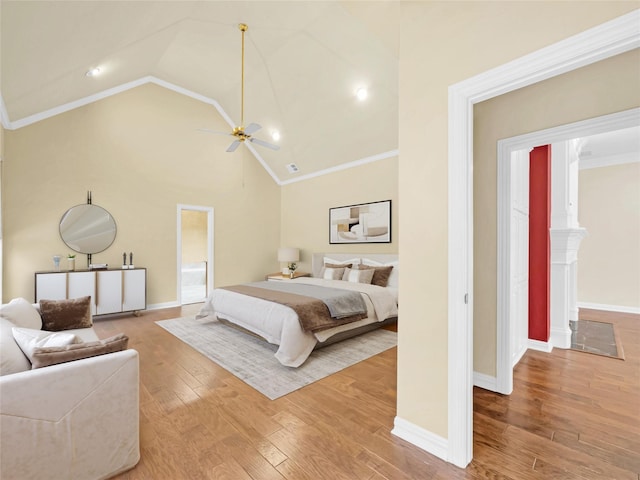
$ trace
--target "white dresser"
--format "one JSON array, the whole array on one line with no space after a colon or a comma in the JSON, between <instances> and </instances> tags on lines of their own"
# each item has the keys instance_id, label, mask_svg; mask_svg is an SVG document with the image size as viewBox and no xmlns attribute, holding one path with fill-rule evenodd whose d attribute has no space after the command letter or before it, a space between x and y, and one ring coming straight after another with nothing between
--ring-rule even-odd
<instances>
[{"instance_id":1,"label":"white dresser","mask_svg":"<svg viewBox=\"0 0 640 480\"><path fill-rule=\"evenodd\" d=\"M86 296L92 296L92 314L97 315L146 310L146 268L141 268L123 270L86 270L55 272L35 272L35 301L38 302L42 299L55 300L75 298Z\"/></svg>"}]
</instances>

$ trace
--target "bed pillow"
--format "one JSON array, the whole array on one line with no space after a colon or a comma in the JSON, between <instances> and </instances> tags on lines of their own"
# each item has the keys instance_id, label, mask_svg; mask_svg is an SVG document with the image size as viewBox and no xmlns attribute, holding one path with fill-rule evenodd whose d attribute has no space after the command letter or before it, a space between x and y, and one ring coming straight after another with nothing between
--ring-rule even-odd
<instances>
[{"instance_id":1,"label":"bed pillow","mask_svg":"<svg viewBox=\"0 0 640 480\"><path fill-rule=\"evenodd\" d=\"M42 329L49 331L58 331L92 327L91 304L91 296L79 297L81 298L62 300L41 300L39 301L43 325Z\"/></svg>"},{"instance_id":2,"label":"bed pillow","mask_svg":"<svg viewBox=\"0 0 640 480\"><path fill-rule=\"evenodd\" d=\"M32 369L39 368L72 361L121 351L126 349L128 344L128 337L122 333L102 340L91 342L74 344L61 347L36 347L33 354L32 361Z\"/></svg>"},{"instance_id":3,"label":"bed pillow","mask_svg":"<svg viewBox=\"0 0 640 480\"><path fill-rule=\"evenodd\" d=\"M357 268L363 271L373 271L372 277L371 284L376 285L383 287L387 287L394 266L378 266L362 265L358 265Z\"/></svg>"},{"instance_id":4,"label":"bed pillow","mask_svg":"<svg viewBox=\"0 0 640 480\"><path fill-rule=\"evenodd\" d=\"M0 315L10 321L14 326L39 330L42 328L42 320L40 314L36 308L24 298L16 298L0 308Z\"/></svg>"},{"instance_id":5,"label":"bed pillow","mask_svg":"<svg viewBox=\"0 0 640 480\"><path fill-rule=\"evenodd\" d=\"M79 341L75 334L60 332L54 332L14 327L12 330L13 338L28 359L31 361L33 356L34 350L39 347L60 347L70 345Z\"/></svg>"},{"instance_id":6,"label":"bed pillow","mask_svg":"<svg viewBox=\"0 0 640 480\"><path fill-rule=\"evenodd\" d=\"M346 268L343 276L342 280L357 283L371 284L373 276L375 272L374 268L366 269L358 269Z\"/></svg>"},{"instance_id":7,"label":"bed pillow","mask_svg":"<svg viewBox=\"0 0 640 480\"><path fill-rule=\"evenodd\" d=\"M320 272L320 278L326 279L325 277L325 273L327 269L343 269L352 267L352 263L344 264L337 264L325 263L322 268ZM333 278L339 280L343 278L341 277L339 278Z\"/></svg>"},{"instance_id":8,"label":"bed pillow","mask_svg":"<svg viewBox=\"0 0 640 480\"><path fill-rule=\"evenodd\" d=\"M322 278L326 280L342 280L346 268L341 268L325 267L322 274Z\"/></svg>"}]
</instances>

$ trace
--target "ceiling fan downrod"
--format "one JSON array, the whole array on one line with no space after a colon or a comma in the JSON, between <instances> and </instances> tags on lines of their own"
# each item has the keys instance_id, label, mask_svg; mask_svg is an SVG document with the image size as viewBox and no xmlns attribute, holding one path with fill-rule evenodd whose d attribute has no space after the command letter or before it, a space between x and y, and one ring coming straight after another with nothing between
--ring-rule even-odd
<instances>
[{"instance_id":1,"label":"ceiling fan downrod","mask_svg":"<svg viewBox=\"0 0 640 480\"><path fill-rule=\"evenodd\" d=\"M241 116L240 129L243 130L244 128L244 66L244 62L245 40L245 33L248 29L248 25L241 23L237 26L241 32L242 39L241 42Z\"/></svg>"}]
</instances>

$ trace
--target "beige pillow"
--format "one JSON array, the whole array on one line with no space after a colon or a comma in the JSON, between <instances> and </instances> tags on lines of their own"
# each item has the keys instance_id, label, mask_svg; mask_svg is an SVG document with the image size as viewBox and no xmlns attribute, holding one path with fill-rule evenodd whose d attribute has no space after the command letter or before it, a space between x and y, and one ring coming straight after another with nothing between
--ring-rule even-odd
<instances>
[{"instance_id":1,"label":"beige pillow","mask_svg":"<svg viewBox=\"0 0 640 480\"><path fill-rule=\"evenodd\" d=\"M326 280L342 280L343 275L344 275L345 268L330 268L328 267L324 269L324 270L322 278Z\"/></svg>"},{"instance_id":2,"label":"beige pillow","mask_svg":"<svg viewBox=\"0 0 640 480\"><path fill-rule=\"evenodd\" d=\"M0 307L0 316L1 316L7 319L17 327L27 328L39 330L42 328L42 320L40 314L34 306L24 298L14 298L7 304Z\"/></svg>"},{"instance_id":3,"label":"beige pillow","mask_svg":"<svg viewBox=\"0 0 640 480\"><path fill-rule=\"evenodd\" d=\"M325 277L325 273L326 269L330 268L333 269L343 269L343 273L345 268L351 268L353 263L341 264L324 263L322 268L320 272L320 278L326 279ZM341 279L341 277L339 278L335 278L337 279Z\"/></svg>"},{"instance_id":4,"label":"beige pillow","mask_svg":"<svg viewBox=\"0 0 640 480\"><path fill-rule=\"evenodd\" d=\"M15 325L5 318L0 315L0 376L26 371L31 369L30 361L24 354L14 339L12 331Z\"/></svg>"},{"instance_id":5,"label":"beige pillow","mask_svg":"<svg viewBox=\"0 0 640 480\"><path fill-rule=\"evenodd\" d=\"M86 358L117 352L126 349L128 344L128 337L122 333L102 340L91 342L68 345L63 347L35 347L32 357L32 369L39 368Z\"/></svg>"},{"instance_id":6,"label":"beige pillow","mask_svg":"<svg viewBox=\"0 0 640 480\"><path fill-rule=\"evenodd\" d=\"M58 331L71 329L86 328L92 327L91 304L91 297L87 296L75 299L59 300L40 300L40 310L43 324L42 329L49 331Z\"/></svg>"},{"instance_id":7,"label":"beige pillow","mask_svg":"<svg viewBox=\"0 0 640 480\"><path fill-rule=\"evenodd\" d=\"M374 270L373 279L372 277L371 284L380 286L385 288L388 284L389 278L393 269L393 266L379 266L381 267L374 266L362 265L358 265L357 268L359 270Z\"/></svg>"},{"instance_id":8,"label":"beige pillow","mask_svg":"<svg viewBox=\"0 0 640 480\"><path fill-rule=\"evenodd\" d=\"M375 270L371 269L356 269L346 268L343 276L342 280L351 282L355 283L359 283L370 284L372 280Z\"/></svg>"}]
</instances>

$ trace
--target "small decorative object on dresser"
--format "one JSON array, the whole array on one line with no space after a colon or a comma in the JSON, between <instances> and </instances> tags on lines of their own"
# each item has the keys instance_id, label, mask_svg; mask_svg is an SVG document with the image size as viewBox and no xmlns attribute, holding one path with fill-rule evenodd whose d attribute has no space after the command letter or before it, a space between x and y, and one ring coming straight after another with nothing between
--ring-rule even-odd
<instances>
[{"instance_id":1,"label":"small decorative object on dresser","mask_svg":"<svg viewBox=\"0 0 640 480\"><path fill-rule=\"evenodd\" d=\"M61 256L59 255L55 255L51 258L53 258L54 267L54 271L60 271L60 264Z\"/></svg>"},{"instance_id":2,"label":"small decorative object on dresser","mask_svg":"<svg viewBox=\"0 0 640 480\"><path fill-rule=\"evenodd\" d=\"M77 255L69 253L67 257L68 263L68 270L70 271L74 271L75 269L75 258L76 256Z\"/></svg>"}]
</instances>

